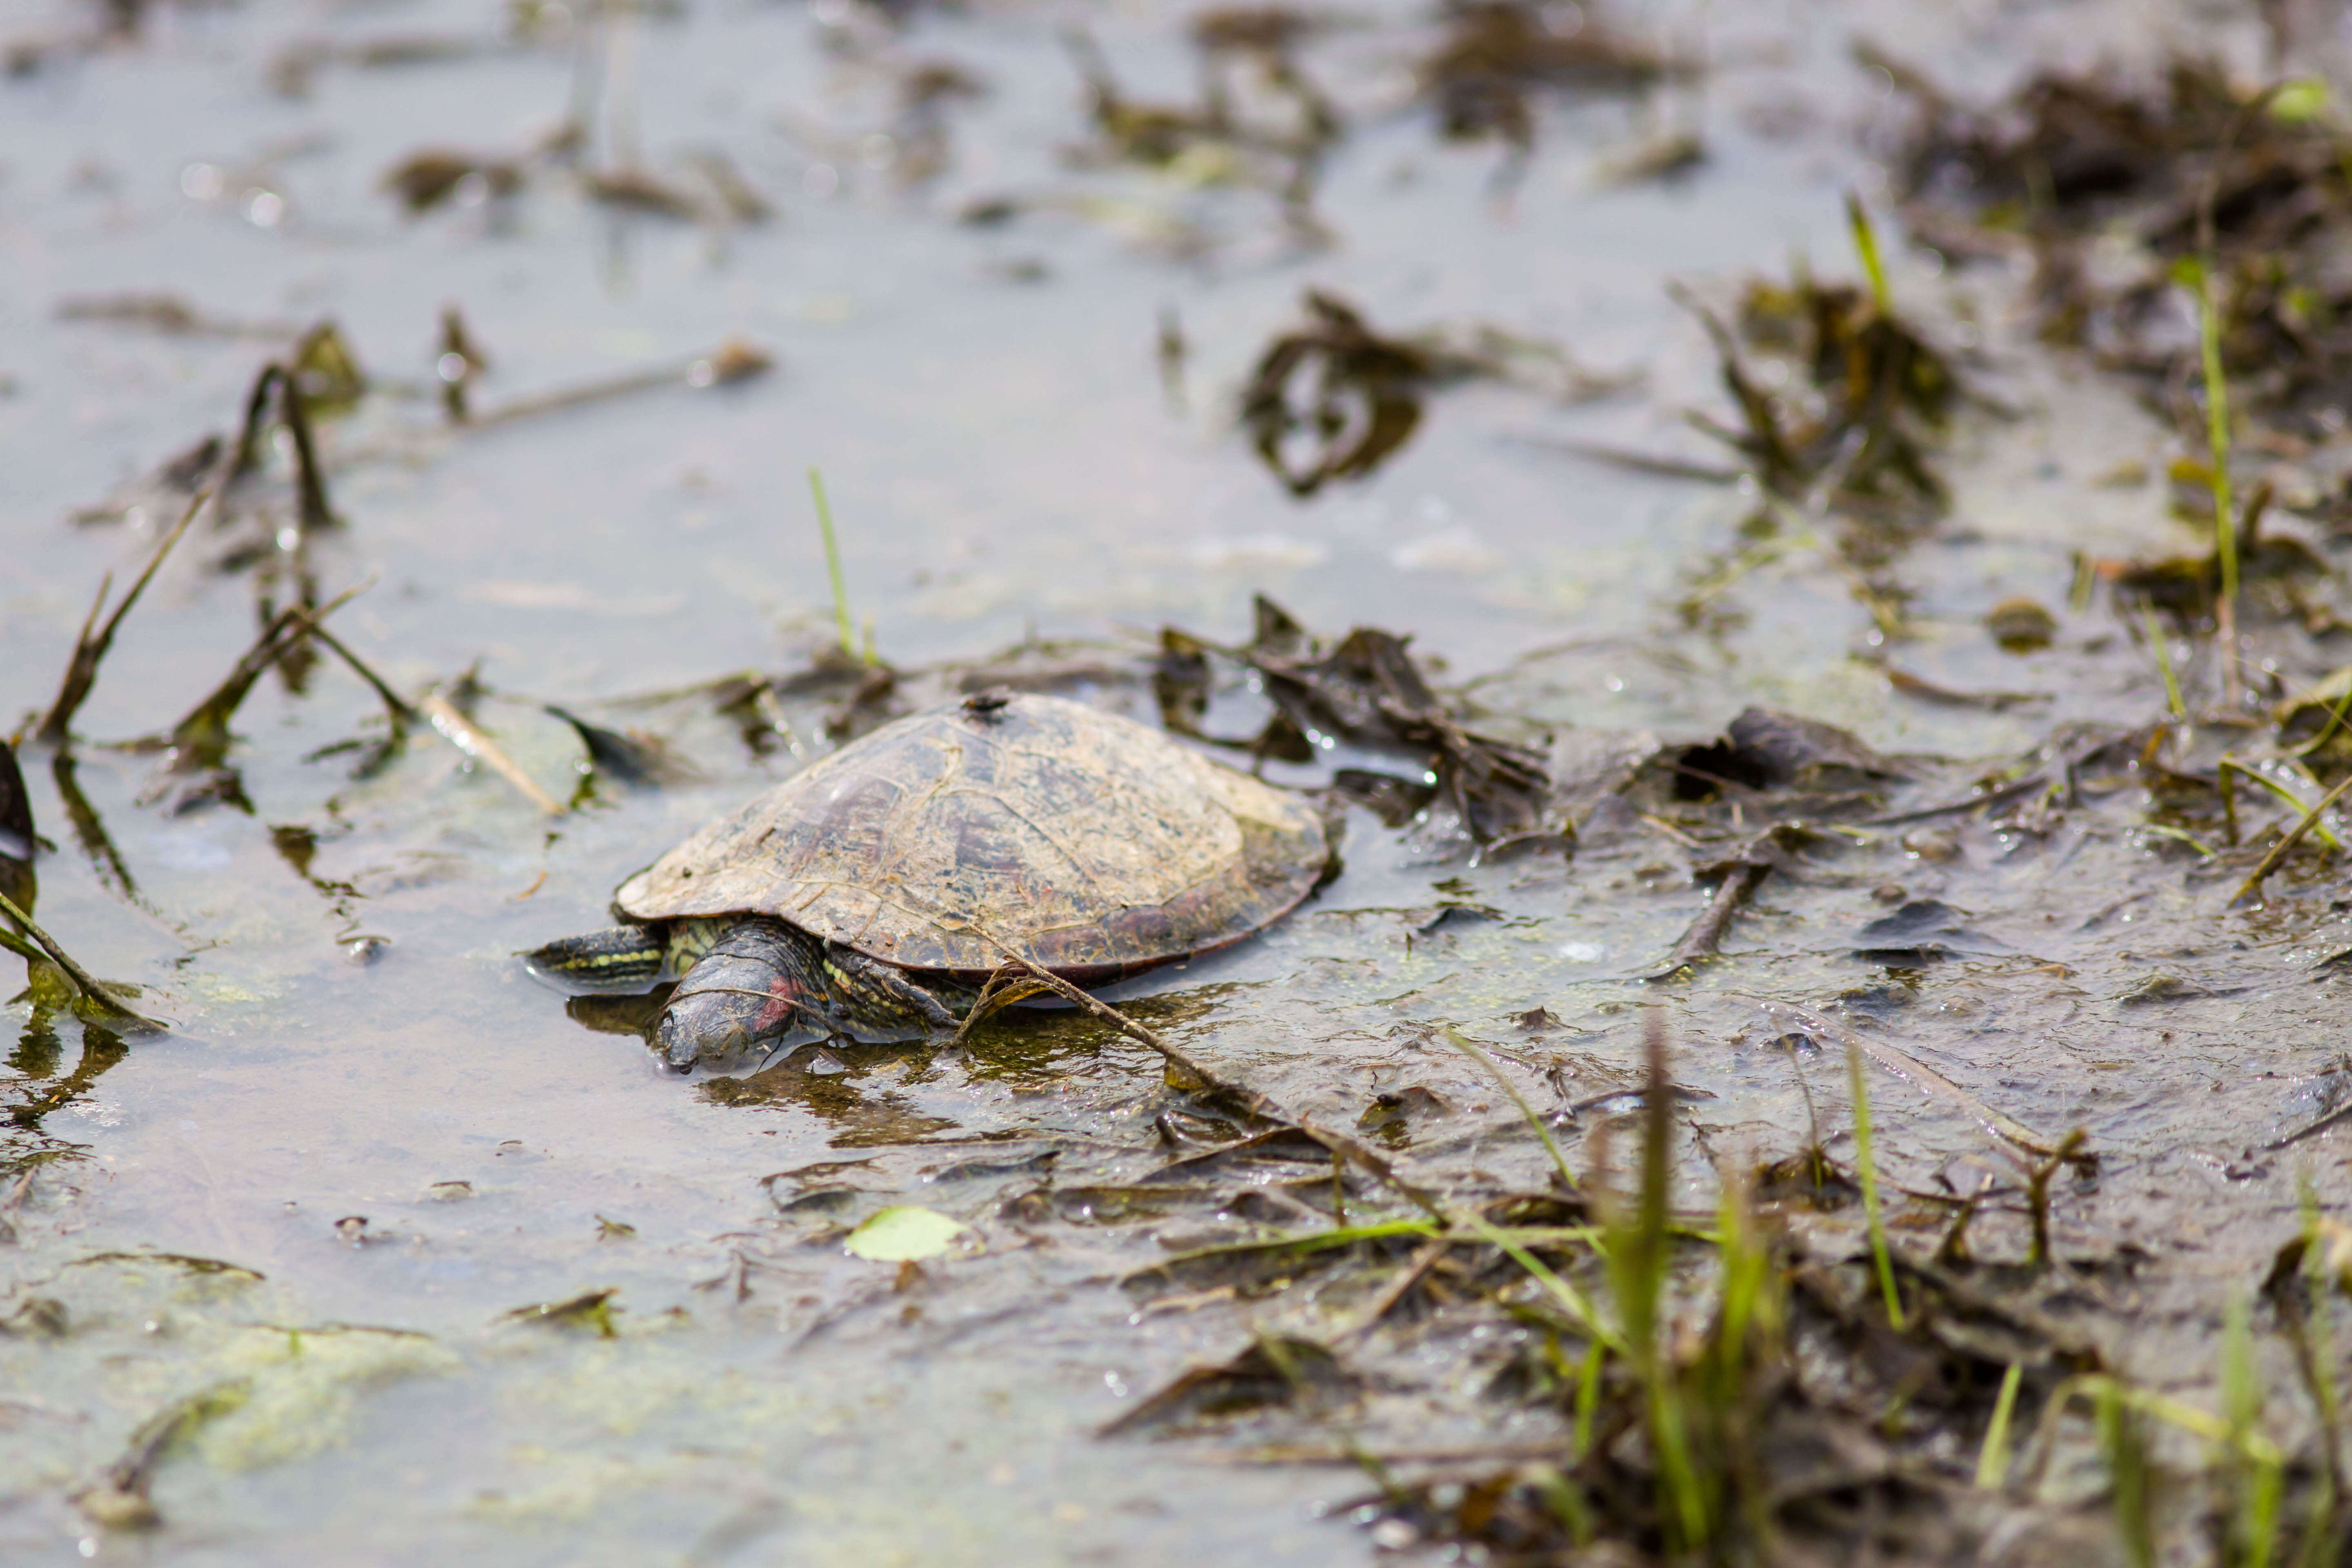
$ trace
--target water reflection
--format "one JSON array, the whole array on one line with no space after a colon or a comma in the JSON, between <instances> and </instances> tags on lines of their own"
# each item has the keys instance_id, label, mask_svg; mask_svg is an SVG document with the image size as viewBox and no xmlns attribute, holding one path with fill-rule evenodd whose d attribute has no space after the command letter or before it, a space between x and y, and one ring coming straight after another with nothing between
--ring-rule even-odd
<instances>
[{"instance_id":1,"label":"water reflection","mask_svg":"<svg viewBox=\"0 0 2352 1568\"><path fill-rule=\"evenodd\" d=\"M70 1072L57 1077L66 1049L57 1026L58 1018L72 1016L68 1010L50 1004L37 972L28 994L35 997L31 1014L8 1060L12 1080L0 1084L0 1103L5 1103L5 1129L0 1131L0 1175L13 1175L32 1163L79 1148L43 1130L44 1119L89 1093L97 1079L128 1056L128 1047L121 1037L95 1022L80 1021L80 1056Z\"/></svg>"},{"instance_id":2,"label":"water reflection","mask_svg":"<svg viewBox=\"0 0 2352 1568\"><path fill-rule=\"evenodd\" d=\"M961 1127L957 1121L923 1112L905 1095L890 1089L869 1093L860 1082L888 1064L911 1061L902 1081L922 1075L933 1061L932 1052L836 1042L798 1049L783 1062L743 1077L715 1077L698 1086L699 1096L709 1103L737 1108L801 1108L814 1113L836 1131L829 1142L836 1148L871 1147L921 1142Z\"/></svg>"},{"instance_id":3,"label":"water reflection","mask_svg":"<svg viewBox=\"0 0 2352 1568\"><path fill-rule=\"evenodd\" d=\"M98 813L79 786L78 773L79 764L69 749L61 746L51 757L51 777L78 843L101 885L127 902L145 908L136 883Z\"/></svg>"}]
</instances>

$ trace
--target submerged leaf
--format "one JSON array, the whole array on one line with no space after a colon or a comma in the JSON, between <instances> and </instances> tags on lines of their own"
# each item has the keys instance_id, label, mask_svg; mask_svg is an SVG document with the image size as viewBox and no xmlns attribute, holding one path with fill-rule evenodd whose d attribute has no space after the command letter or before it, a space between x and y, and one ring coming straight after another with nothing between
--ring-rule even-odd
<instances>
[{"instance_id":1,"label":"submerged leaf","mask_svg":"<svg viewBox=\"0 0 2352 1568\"><path fill-rule=\"evenodd\" d=\"M618 731L593 723L555 704L546 704L545 711L570 725L580 738L593 769L627 785L649 787L688 781L697 776L695 769L672 753L659 739L641 731Z\"/></svg>"},{"instance_id":2,"label":"submerged leaf","mask_svg":"<svg viewBox=\"0 0 2352 1568\"><path fill-rule=\"evenodd\" d=\"M1884 963L1909 963L1953 954L2006 954L2013 950L1998 941L1968 928L1965 912L1936 900L1912 900L1888 915L1864 926L1853 941L1856 954Z\"/></svg>"}]
</instances>

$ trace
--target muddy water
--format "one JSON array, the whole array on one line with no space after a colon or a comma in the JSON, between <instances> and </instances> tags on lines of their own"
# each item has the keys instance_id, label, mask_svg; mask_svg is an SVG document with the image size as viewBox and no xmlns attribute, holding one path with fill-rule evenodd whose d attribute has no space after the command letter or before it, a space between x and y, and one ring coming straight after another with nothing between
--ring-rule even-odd
<instances>
[{"instance_id":1,"label":"muddy water","mask_svg":"<svg viewBox=\"0 0 2352 1568\"><path fill-rule=\"evenodd\" d=\"M823 556L803 480L822 464L840 521L849 594L903 666L980 658L1033 634L1087 643L1104 674L1080 693L1141 713L1144 638L1165 621L1237 637L1262 590L1331 631L1382 624L1414 636L1502 726L1702 736L1743 706L1772 703L1826 717L1889 752L2010 759L2074 719L2154 720L2164 696L2147 655L2104 609L2065 601L2075 553L2182 548L2148 485L2092 485L2167 438L2115 393L2025 347L2014 278L1896 258L1897 289L1929 321L1979 346L2008 416L1972 417L1958 437L1953 519L1912 552L1906 669L1952 689L2029 691L1996 714L1906 700L1878 671L1889 650L1818 551L1795 548L1675 608L1736 550L1747 500L1581 461L1550 437L1710 457L1678 412L1714 395L1704 337L1664 297L1665 277L1721 283L1798 252L1843 270L1842 194L1872 187L1870 79L1843 62L1859 29L1997 83L2014 62L2086 43L2075 9L1917 17L1721 5L1633 20L1718 67L1702 91L1548 110L1525 177L1507 198L1495 147L1452 147L1433 136L1406 68L1430 32L1416 14L1364 11L1310 47L1351 126L1323 182L1328 247L1303 247L1265 191L1085 170L1064 158L1087 133L1058 11L982 10L904 31L861 13L698 5L640 20L620 62L593 26L507 43L498 16L461 5L158 10L140 44L53 58L5 85L0 188L0 705L44 701L101 573L127 576L158 533L156 508L127 525L66 518L202 435L228 428L272 335L331 315L384 382L429 384L437 311L460 305L491 360L478 405L684 361L740 335L775 356L773 374L451 433L430 404L384 392L326 433L340 529L310 545L329 593L368 583L335 624L407 691L479 666L479 714L524 767L560 795L576 783L577 742L537 704L664 733L701 771L552 819L427 737L384 773L320 752L380 726L372 697L322 665L300 695L265 682L237 721L252 809L170 809L152 757L83 742L80 824L30 747L44 924L176 1027L127 1046L7 1008L14 1243L0 1257L0 1556L11 1561L1352 1563L1370 1552L1331 1509L1366 1489L1352 1472L1219 1462L1098 1428L1191 1364L1225 1358L1255 1331L1329 1334L1354 1308L1342 1291L1150 1301L1118 1282L1248 1220L1181 1206L1121 1221L1079 1201L1045 1221L1013 1199L1118 1184L1161 1161L1158 1064L1070 1018L1013 1023L955 1052L843 1050L790 1068L681 1082L630 1036L583 1029L511 955L596 922L619 876L794 763L694 705L597 706L743 668L795 668L830 634ZM1955 823L1948 841L1888 830L1815 851L1814 875L1774 886L1729 943L1735 961L1681 989L1643 986L1705 897L1670 837L1595 834L1574 859L1472 865L1359 813L1347 871L1308 911L1145 988L1134 1005L1289 1104L1352 1121L1376 1092L1436 1090L1454 1116L1404 1152L1500 1181L1541 1180L1542 1154L1438 1023L1511 1052L1534 1092L1590 1101L1635 1077L1633 1007L1664 1000L1693 1100L1686 1194L1707 1201L1701 1150L1789 1152L1843 1071L1765 1048L1784 1029L1759 1001L1847 1005L1984 1101L2050 1134L2079 1124L2107 1158L2060 1214L2084 1254L2154 1259L2149 1300L2188 1304L2139 1353L2202 1361L2200 1314L2292 1230L2296 1180L2343 1177L2326 1137L2268 1156L2249 1149L2326 1110L2341 983L2314 961L2352 944L2323 889L2246 918L2137 827L2135 795L2034 838ZM1306 504L1290 500L1248 453L1231 408L1250 361L1302 288L1335 289L1393 329L1479 321L1559 341L1595 371L1640 378L1595 404L1478 384L1443 394L1392 465ZM380 173L421 145L518 155L610 69L593 148L648 165L721 148L778 209L738 228L632 215L586 203L559 174L511 202L402 218ZM226 669L254 625L250 577L215 570L223 544L192 538L119 643L79 729L101 741L166 728ZM1349 1418L1368 1442L1502 1446L1551 1436L1549 1417L1500 1412L1436 1355ZM1965 1105L1879 1079L1882 1155L1895 1181L1998 1160ZM1897 973L1850 954L1883 885L1969 910L1975 950ZM73 1501L146 1421L202 1396L154 1477L158 1532L109 1531ZM954 60L988 85L948 113L945 171L901 186L893 82L910 61ZM1131 7L1087 19L1139 97L1176 98L1192 82L1177 16ZM845 1251L846 1227L892 1204L919 1203L971 1227L950 1254L906 1273ZM58 317L70 297L172 290L244 334L165 334ZM440 37L456 58L370 68L330 47L299 96L273 88L271 62L310 44ZM1601 176L1664 129L1696 123L1708 161L1667 184ZM2050 650L2001 653L1979 618L1998 599L2032 595L2060 616ZM963 205L1011 192L1054 209L992 227L957 226ZM1174 397L1153 360L1161 312L1190 345ZM11 16L26 38L60 36L87 16Z\"/></svg>"}]
</instances>

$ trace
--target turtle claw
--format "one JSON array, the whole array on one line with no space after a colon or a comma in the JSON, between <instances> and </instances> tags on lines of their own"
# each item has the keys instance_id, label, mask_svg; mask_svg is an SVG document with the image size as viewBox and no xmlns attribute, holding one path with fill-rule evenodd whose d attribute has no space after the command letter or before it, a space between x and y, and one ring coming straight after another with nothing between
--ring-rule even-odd
<instances>
[{"instance_id":1,"label":"turtle claw","mask_svg":"<svg viewBox=\"0 0 2352 1568\"><path fill-rule=\"evenodd\" d=\"M681 1075L690 1074L698 1064L701 1053L700 1043L688 1027L666 1009L657 1026L654 1044L665 1065L669 1070Z\"/></svg>"}]
</instances>

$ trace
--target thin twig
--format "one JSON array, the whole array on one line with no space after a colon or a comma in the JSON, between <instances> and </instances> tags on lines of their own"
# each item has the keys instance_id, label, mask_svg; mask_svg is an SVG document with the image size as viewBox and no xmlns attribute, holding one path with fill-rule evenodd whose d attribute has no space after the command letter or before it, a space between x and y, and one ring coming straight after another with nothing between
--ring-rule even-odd
<instances>
[{"instance_id":1,"label":"thin twig","mask_svg":"<svg viewBox=\"0 0 2352 1568\"><path fill-rule=\"evenodd\" d=\"M1994 1135L2025 1151L2046 1157L2056 1154L2060 1146L2003 1112L1994 1110L1926 1064L1894 1047L1855 1034L1807 1009L1761 997L1751 998L1767 1013L1794 1026L1800 1031L1822 1037L1861 1050L1885 1068L1918 1088L1955 1102Z\"/></svg>"},{"instance_id":2,"label":"thin twig","mask_svg":"<svg viewBox=\"0 0 2352 1568\"><path fill-rule=\"evenodd\" d=\"M1742 860L1735 864L1721 879L1712 899L1689 927L1659 970L1644 978L1664 981L1702 959L1717 956L1719 946L1733 919L1775 868L1769 861Z\"/></svg>"},{"instance_id":3,"label":"thin twig","mask_svg":"<svg viewBox=\"0 0 2352 1568\"><path fill-rule=\"evenodd\" d=\"M1568 437L1539 437L1531 435L1507 435L1504 439L1516 445L1554 451L1649 476L1719 485L1734 484L1741 476L1742 470L1600 443Z\"/></svg>"},{"instance_id":4,"label":"thin twig","mask_svg":"<svg viewBox=\"0 0 2352 1568\"><path fill-rule=\"evenodd\" d=\"M547 816L565 816L566 808L510 759L486 733L466 718L438 691L425 697L420 706L436 731L465 753L492 769Z\"/></svg>"},{"instance_id":5,"label":"thin twig","mask_svg":"<svg viewBox=\"0 0 2352 1568\"><path fill-rule=\"evenodd\" d=\"M382 678L337 637L322 626L312 625L310 633L341 658L350 668L374 690L391 716L398 722L413 721L420 716L418 710L398 695Z\"/></svg>"},{"instance_id":6,"label":"thin twig","mask_svg":"<svg viewBox=\"0 0 2352 1568\"><path fill-rule=\"evenodd\" d=\"M1356 1324L1340 1333L1335 1342L1342 1344L1370 1333L1418 1286L1454 1243L1451 1237L1441 1237L1426 1241L1368 1307Z\"/></svg>"},{"instance_id":7,"label":"thin twig","mask_svg":"<svg viewBox=\"0 0 2352 1568\"><path fill-rule=\"evenodd\" d=\"M1212 1465L1309 1465L1360 1466L1368 1458L1382 1464L1454 1464L1557 1459L1560 1454L1557 1443L1409 1450L1373 1453L1359 1448L1318 1447L1305 1445L1286 1445L1232 1450L1204 1449L1181 1456L1186 1461Z\"/></svg>"},{"instance_id":8,"label":"thin twig","mask_svg":"<svg viewBox=\"0 0 2352 1568\"><path fill-rule=\"evenodd\" d=\"M948 1042L950 1048L962 1047L977 1026L1004 1007L1042 993L1050 988L1033 979L1016 981L1011 965L1001 965L989 977Z\"/></svg>"},{"instance_id":9,"label":"thin twig","mask_svg":"<svg viewBox=\"0 0 2352 1568\"><path fill-rule=\"evenodd\" d=\"M2258 1147L2264 1152L2273 1152L2286 1148L2327 1130L2352 1121L2352 1105L2347 1105L2329 1111L2279 1137Z\"/></svg>"},{"instance_id":10,"label":"thin twig","mask_svg":"<svg viewBox=\"0 0 2352 1568\"><path fill-rule=\"evenodd\" d=\"M1193 1082L1184 1086L1211 1088L1237 1100L1251 1115L1284 1125L1295 1126L1336 1152L1343 1153L1381 1182L1433 1217L1444 1220L1449 1216L1434 1197L1399 1175L1391 1163L1359 1141L1305 1116L1287 1112L1267 1097L1241 1080L1221 1074L1153 1031L1046 969L1032 963L982 927L969 928L1003 955L1009 965L1017 966L1047 988L1158 1053Z\"/></svg>"},{"instance_id":11,"label":"thin twig","mask_svg":"<svg viewBox=\"0 0 2352 1568\"><path fill-rule=\"evenodd\" d=\"M1255 1113L1265 1114L1268 1120L1297 1123L1259 1092L1239 1080L1226 1077L1164 1037L1045 968L1034 963L991 933L974 926L975 933L1004 955L1007 968L1018 968L1072 1004L1118 1028L1120 1032L1156 1051L1193 1082L1181 1087L1207 1087L1238 1098Z\"/></svg>"},{"instance_id":12,"label":"thin twig","mask_svg":"<svg viewBox=\"0 0 2352 1568\"><path fill-rule=\"evenodd\" d=\"M165 1032L173 1026L167 1023L148 1017L129 1008L76 961L23 910L0 892L0 913L14 921L100 1010L121 1023L144 1031Z\"/></svg>"},{"instance_id":13,"label":"thin twig","mask_svg":"<svg viewBox=\"0 0 2352 1568\"><path fill-rule=\"evenodd\" d=\"M536 416L565 410L619 396L676 384L695 388L729 385L762 373L771 364L767 355L749 343L730 339L709 353L667 366L625 374L612 378L524 397L474 416L467 427L476 432Z\"/></svg>"},{"instance_id":14,"label":"thin twig","mask_svg":"<svg viewBox=\"0 0 2352 1568\"><path fill-rule=\"evenodd\" d=\"M2038 775L1994 789L1965 800L1857 820L1854 825L1860 826L1901 826L1947 816L1962 814L2005 803L2044 786L2047 781Z\"/></svg>"},{"instance_id":15,"label":"thin twig","mask_svg":"<svg viewBox=\"0 0 2352 1568\"><path fill-rule=\"evenodd\" d=\"M2261 885L2317 822L2319 817L2352 786L2352 776L2347 776L2311 807L2300 821L2265 856L2233 895L2230 902L2231 907L2237 907L2260 890Z\"/></svg>"},{"instance_id":16,"label":"thin twig","mask_svg":"<svg viewBox=\"0 0 2352 1568\"><path fill-rule=\"evenodd\" d=\"M2326 721L2312 739L2303 743L2287 754L2295 758L2310 755L2326 743L2347 721L2347 713L2352 713L2352 683L2347 683L2347 691L2330 712Z\"/></svg>"},{"instance_id":17,"label":"thin twig","mask_svg":"<svg viewBox=\"0 0 2352 1568\"><path fill-rule=\"evenodd\" d=\"M570 388L523 397L476 416L467 427L476 432L540 415L565 410L612 398L681 383L688 368L686 364L633 373Z\"/></svg>"}]
</instances>

